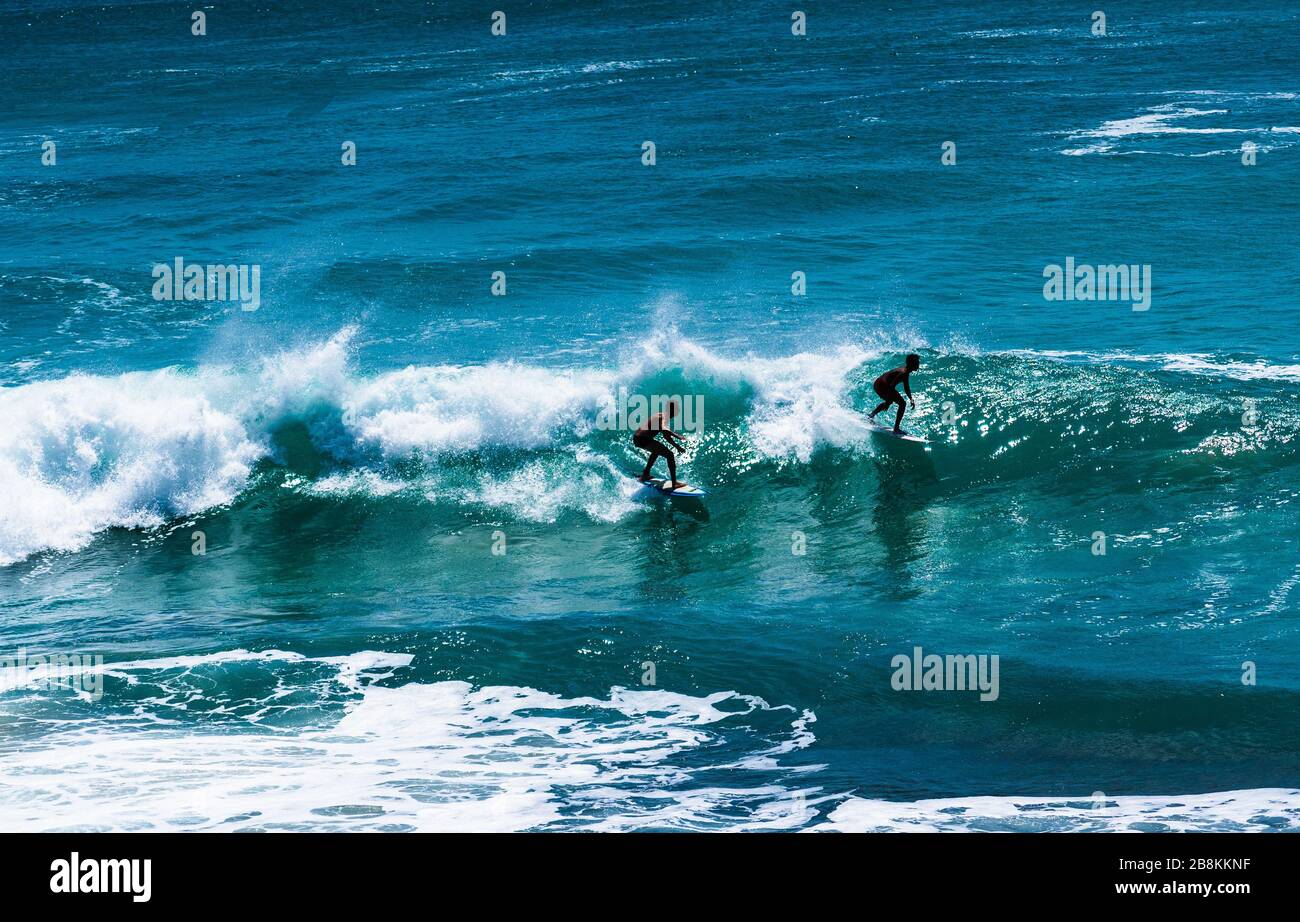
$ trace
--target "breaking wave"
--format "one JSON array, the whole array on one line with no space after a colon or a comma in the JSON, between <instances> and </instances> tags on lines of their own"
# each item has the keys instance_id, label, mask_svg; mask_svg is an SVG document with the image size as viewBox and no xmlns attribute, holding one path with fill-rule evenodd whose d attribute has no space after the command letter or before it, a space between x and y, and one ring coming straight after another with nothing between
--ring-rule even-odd
<instances>
[{"instance_id":1,"label":"breaking wave","mask_svg":"<svg viewBox=\"0 0 1300 922\"><path fill-rule=\"evenodd\" d=\"M822 453L876 454L863 416L877 401L870 382L900 351L854 343L780 357L725 357L669 331L610 367L554 368L514 363L413 366L366 377L352 369L349 328L320 344L265 356L250 367L171 368L106 377L79 375L0 389L0 566L45 550L76 551L108 528L151 528L233 502L267 478L307 493L382 496L400 492L436 503L469 504L544 523L571 512L602 522L636 513L631 477L643 460L623 432L601 429L597 420L615 410L620 391L701 399L704 425L682 460L688 474L716 486L815 464ZM1238 457L1262 464L1293 464L1300 420L1271 385L1298 380L1297 366L1272 364L1256 357L1087 355L1080 353L978 353L922 349L923 365L908 426L931 437L935 462L948 462L965 484L1001 480L1044 469L1061 471L1127 452L1127 462L1156 465L1172 456ZM1243 401L1254 401L1259 423L1242 426Z\"/></svg>"}]
</instances>

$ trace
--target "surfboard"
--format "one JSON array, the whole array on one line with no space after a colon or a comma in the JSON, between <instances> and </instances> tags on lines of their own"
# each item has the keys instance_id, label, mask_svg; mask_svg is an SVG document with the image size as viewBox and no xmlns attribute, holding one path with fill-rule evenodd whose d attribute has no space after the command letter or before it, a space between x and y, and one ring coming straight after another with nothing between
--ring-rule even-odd
<instances>
[{"instance_id":1,"label":"surfboard","mask_svg":"<svg viewBox=\"0 0 1300 922\"><path fill-rule=\"evenodd\" d=\"M904 441L922 444L928 444L928 440L922 437L916 435L906 430L895 432L892 427L884 426L873 420L868 420L868 424L871 430L875 433L899 440Z\"/></svg>"},{"instance_id":2,"label":"surfboard","mask_svg":"<svg viewBox=\"0 0 1300 922\"><path fill-rule=\"evenodd\" d=\"M667 490L669 481L660 479L642 482L642 494L669 496L685 498L695 498L707 495L707 491L691 484L682 484L674 490Z\"/></svg>"}]
</instances>

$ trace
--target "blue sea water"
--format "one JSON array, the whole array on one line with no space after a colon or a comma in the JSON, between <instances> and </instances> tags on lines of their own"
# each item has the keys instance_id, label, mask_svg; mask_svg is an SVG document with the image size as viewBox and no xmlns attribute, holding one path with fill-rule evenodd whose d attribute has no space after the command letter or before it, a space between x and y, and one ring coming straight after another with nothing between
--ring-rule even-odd
<instances>
[{"instance_id":1,"label":"blue sea water","mask_svg":"<svg viewBox=\"0 0 1300 922\"><path fill-rule=\"evenodd\" d=\"M1300 561L1300 350L1294 286L1300 180L1300 10L1285 2L1137 2L1112 9L1099 37L1086 8L1064 3L817 3L795 37L789 8L743 2L514 3L497 37L487 7L465 3L225 2L207 9L206 35L191 34L190 9L133 0L17 0L0 10L0 654L103 655L102 695L51 684L39 664L0 672L0 829L1020 830L1295 829L1300 826ZM631 480L645 460L623 433L596 425L621 392L701 397L705 417L681 473L711 490L706 501L644 501ZM1149 310L1121 301L1045 300L1044 269L1067 260L1151 267ZM999 656L998 699L962 691L895 691L893 657L923 652ZM261 304L154 299L154 265L257 264ZM868 433L873 379L912 350L922 357L907 426L932 440L923 450Z\"/></svg>"}]
</instances>

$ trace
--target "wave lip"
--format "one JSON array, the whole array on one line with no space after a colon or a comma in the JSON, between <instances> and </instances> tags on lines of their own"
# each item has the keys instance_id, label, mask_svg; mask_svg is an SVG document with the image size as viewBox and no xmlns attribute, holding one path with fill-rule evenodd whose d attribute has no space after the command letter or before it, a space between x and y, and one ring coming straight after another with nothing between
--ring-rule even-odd
<instances>
[{"instance_id":1,"label":"wave lip","mask_svg":"<svg viewBox=\"0 0 1300 922\"><path fill-rule=\"evenodd\" d=\"M387 457L403 457L415 453L464 453L489 448L537 448L550 444L554 430L568 425L580 433L590 430L596 412L610 397L613 375L598 371L554 371L509 363L472 367L445 366L413 367L352 384L345 399L343 422L361 446L373 446Z\"/></svg>"},{"instance_id":2,"label":"wave lip","mask_svg":"<svg viewBox=\"0 0 1300 922\"><path fill-rule=\"evenodd\" d=\"M212 404L185 376L167 370L153 373L129 373L116 378L73 377L0 390L0 565L10 564L42 549L79 550L98 532L109 527L155 528L170 518L228 503L242 488L259 453L238 418Z\"/></svg>"},{"instance_id":3,"label":"wave lip","mask_svg":"<svg viewBox=\"0 0 1300 922\"><path fill-rule=\"evenodd\" d=\"M613 406L620 386L636 393L701 393L710 398L706 413L744 416L756 459L792 457L804 463L820 445L847 446L863 439L867 430L846 402L847 376L868 354L856 347L770 359L728 360L669 331L652 338L616 367L556 369L508 362L474 366L414 366L365 378L350 368L349 348L356 331L350 327L323 343L266 356L249 368L210 366L187 372L173 368L108 377L79 376L0 389L0 567L45 550L77 551L107 528L150 528L232 502L249 484L258 462L283 460L280 436L287 426L300 428L326 472L317 492L392 491L404 478L393 470L413 462L425 470L424 494L460 497L489 507L510 509L533 521L553 521L562 509L577 509L597 521L613 521L632 510L624 483L641 461L630 449L609 453L630 434L596 432L599 412ZM468 481L456 480L449 467L459 458L497 459ZM579 476L569 484L575 459Z\"/></svg>"}]
</instances>

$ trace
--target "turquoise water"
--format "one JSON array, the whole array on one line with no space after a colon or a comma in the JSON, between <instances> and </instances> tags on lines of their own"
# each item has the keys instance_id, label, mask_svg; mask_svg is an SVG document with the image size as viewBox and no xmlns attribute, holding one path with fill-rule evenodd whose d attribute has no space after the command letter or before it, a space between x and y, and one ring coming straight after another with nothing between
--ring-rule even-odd
<instances>
[{"instance_id":1,"label":"turquoise water","mask_svg":"<svg viewBox=\"0 0 1300 922\"><path fill-rule=\"evenodd\" d=\"M1300 826L1297 504L1300 500L1300 358L1292 271L1300 190L1300 75L1290 39L1300 15L1283 4L1132 4L1093 37L1088 12L1066 4L817 5L798 39L786 11L740 3L520 4L493 38L487 11L471 5L221 4L197 38L183 13L155 4L42 2L0 12L6 63L0 145L0 654L103 655L100 693L50 685L38 667L0 672L0 823L7 829L1271 829ZM620 392L699 400L705 414L681 473L711 490L705 501L646 501L631 480L645 461L623 432L598 427ZM185 262L260 266L260 305L154 299L153 266ZM892 658L923 652L999 656L999 693L894 690ZM1075 262L1150 266L1151 302L1044 300L1044 268ZM932 440L924 449L869 434L873 379L915 350L922 360L906 425Z\"/></svg>"}]
</instances>

